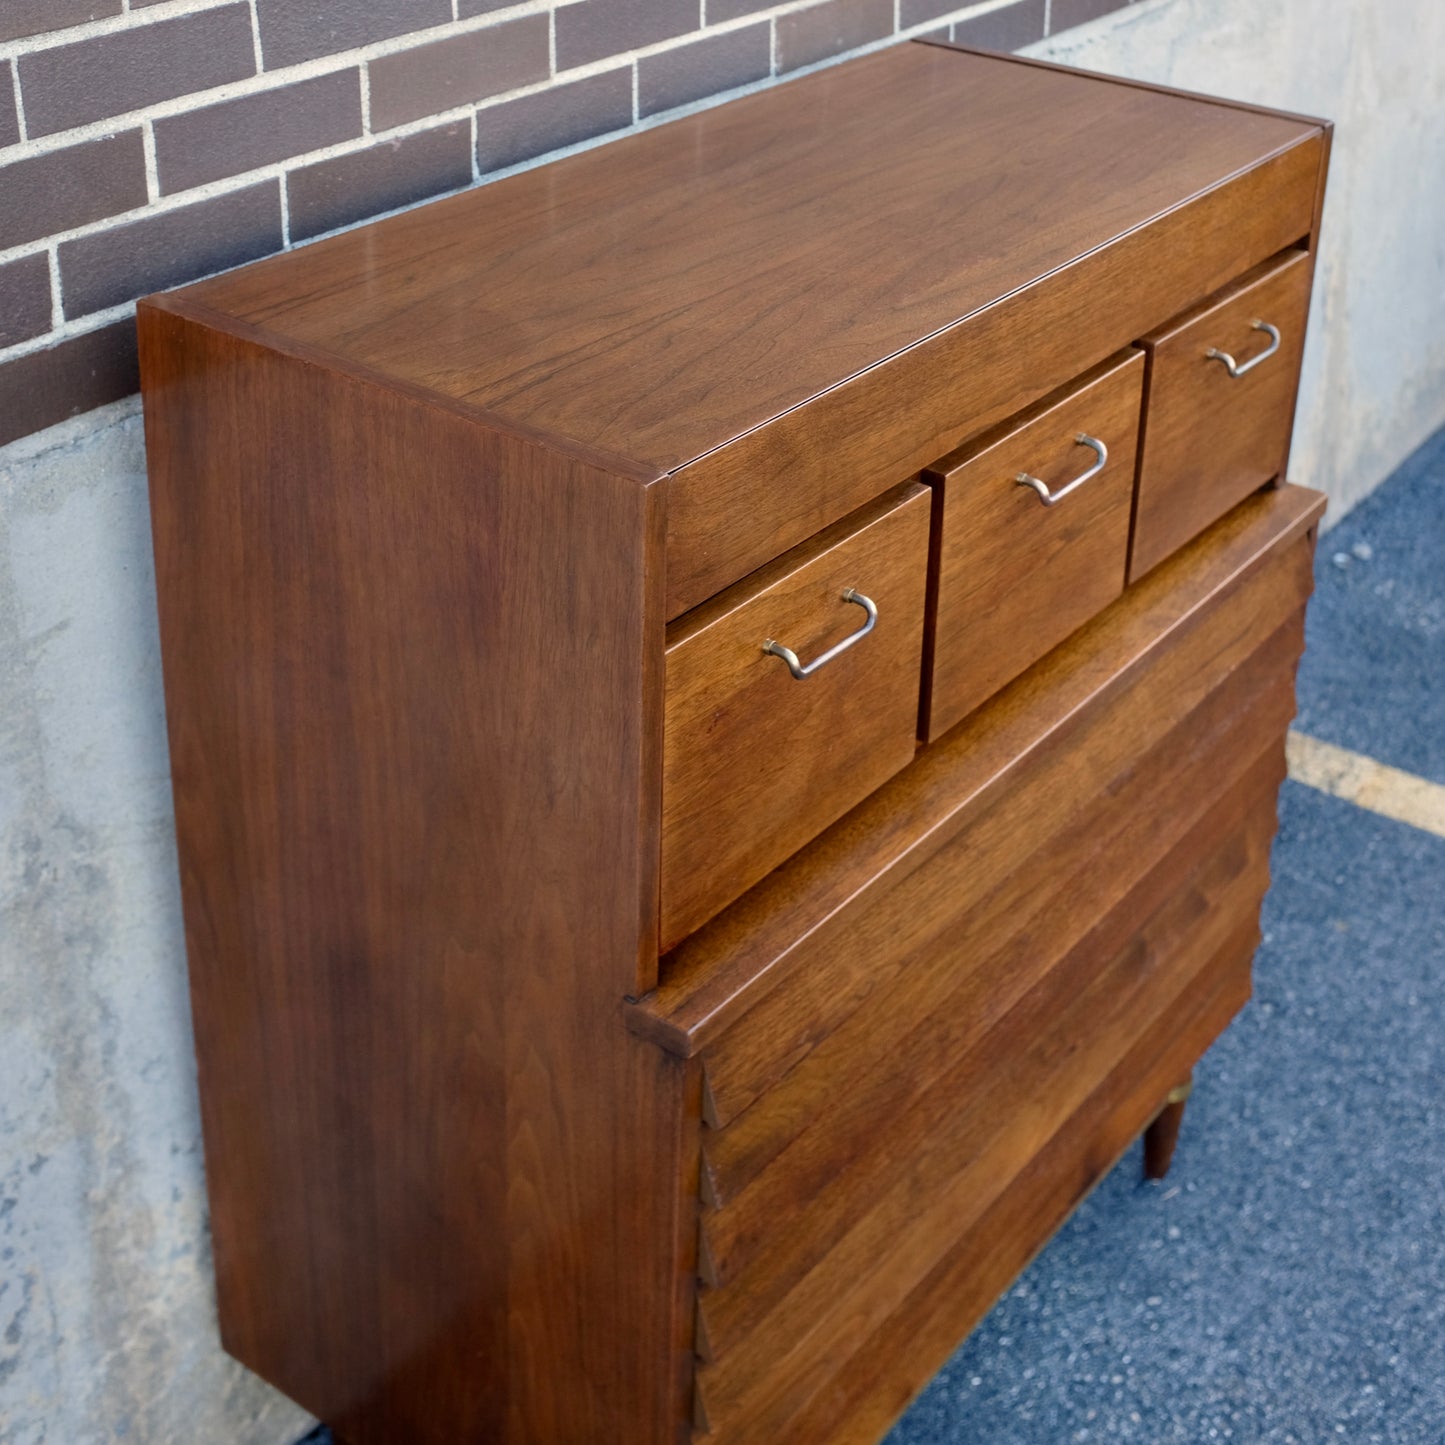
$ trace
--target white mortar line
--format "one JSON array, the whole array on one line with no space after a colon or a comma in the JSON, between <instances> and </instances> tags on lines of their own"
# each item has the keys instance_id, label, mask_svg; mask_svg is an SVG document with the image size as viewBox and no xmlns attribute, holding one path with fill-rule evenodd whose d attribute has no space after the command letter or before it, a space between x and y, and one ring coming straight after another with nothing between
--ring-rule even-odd
<instances>
[{"instance_id":1,"label":"white mortar line","mask_svg":"<svg viewBox=\"0 0 1445 1445\"><path fill-rule=\"evenodd\" d=\"M29 139L28 134L28 127L26 119L20 82L18 65L12 61L10 67L19 141L16 148L21 149L25 147Z\"/></svg>"},{"instance_id":2,"label":"white mortar line","mask_svg":"<svg viewBox=\"0 0 1445 1445\"><path fill-rule=\"evenodd\" d=\"M153 204L160 200L160 189L153 122L148 119L141 126L144 162L149 202Z\"/></svg>"},{"instance_id":3,"label":"white mortar line","mask_svg":"<svg viewBox=\"0 0 1445 1445\"><path fill-rule=\"evenodd\" d=\"M640 116L639 84L639 65L635 58L631 65L632 121L633 126L637 124Z\"/></svg>"},{"instance_id":4,"label":"white mortar line","mask_svg":"<svg viewBox=\"0 0 1445 1445\"><path fill-rule=\"evenodd\" d=\"M289 204L289 190L286 180L283 176L278 182L279 200L283 251L288 251L292 249L292 243L290 231Z\"/></svg>"},{"instance_id":5,"label":"white mortar line","mask_svg":"<svg viewBox=\"0 0 1445 1445\"><path fill-rule=\"evenodd\" d=\"M253 51L255 68L258 73L263 73L265 68L260 32L259 17L257 6L258 0L249 0L253 43Z\"/></svg>"},{"instance_id":6,"label":"white mortar line","mask_svg":"<svg viewBox=\"0 0 1445 1445\"><path fill-rule=\"evenodd\" d=\"M554 6L548 12L549 21L548 30L548 68L550 77L555 77L557 72L556 23L556 10Z\"/></svg>"},{"instance_id":7,"label":"white mortar line","mask_svg":"<svg viewBox=\"0 0 1445 1445\"><path fill-rule=\"evenodd\" d=\"M1051 11L1052 5L1052 0L1045 0L1044 19L1043 34L1045 39L1051 35L1052 21Z\"/></svg>"},{"instance_id":8,"label":"white mortar line","mask_svg":"<svg viewBox=\"0 0 1445 1445\"><path fill-rule=\"evenodd\" d=\"M52 308L51 331L56 331L64 327L67 321L64 314L58 253L58 246L52 244L47 249L47 254L51 286Z\"/></svg>"},{"instance_id":9,"label":"white mortar line","mask_svg":"<svg viewBox=\"0 0 1445 1445\"><path fill-rule=\"evenodd\" d=\"M373 135L371 107L370 72L369 64L364 64L359 67L361 116L363 135L369 136Z\"/></svg>"},{"instance_id":10,"label":"white mortar line","mask_svg":"<svg viewBox=\"0 0 1445 1445\"><path fill-rule=\"evenodd\" d=\"M1374 813L1445 838L1445 786L1383 764L1367 756L1292 730L1286 739L1289 774L1293 780Z\"/></svg>"}]
</instances>

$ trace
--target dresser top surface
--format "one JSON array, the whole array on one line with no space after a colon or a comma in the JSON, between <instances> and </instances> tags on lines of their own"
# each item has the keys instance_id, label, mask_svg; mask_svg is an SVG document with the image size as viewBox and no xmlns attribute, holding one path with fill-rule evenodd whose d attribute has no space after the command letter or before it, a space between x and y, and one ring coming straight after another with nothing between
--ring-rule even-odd
<instances>
[{"instance_id":1,"label":"dresser top surface","mask_svg":"<svg viewBox=\"0 0 1445 1445\"><path fill-rule=\"evenodd\" d=\"M339 362L473 406L500 422L650 478L675 470L1143 224L1252 165L1317 133L1308 122L1012 60L905 43L189 287L170 304L227 317L268 337L325 352Z\"/></svg>"}]
</instances>

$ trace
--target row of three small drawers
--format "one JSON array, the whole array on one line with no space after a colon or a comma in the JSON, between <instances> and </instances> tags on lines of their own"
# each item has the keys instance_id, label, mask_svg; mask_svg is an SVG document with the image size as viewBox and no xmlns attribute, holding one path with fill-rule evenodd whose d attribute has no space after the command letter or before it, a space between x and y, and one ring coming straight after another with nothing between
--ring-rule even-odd
<instances>
[{"instance_id":1,"label":"row of three small drawers","mask_svg":"<svg viewBox=\"0 0 1445 1445\"><path fill-rule=\"evenodd\" d=\"M672 624L667 638L660 942L673 946L912 760L917 749L955 725L1120 595L1123 589L1245 497L1283 473L1309 295L1309 256L1291 249L999 426L962 443L953 453Z\"/></svg>"}]
</instances>

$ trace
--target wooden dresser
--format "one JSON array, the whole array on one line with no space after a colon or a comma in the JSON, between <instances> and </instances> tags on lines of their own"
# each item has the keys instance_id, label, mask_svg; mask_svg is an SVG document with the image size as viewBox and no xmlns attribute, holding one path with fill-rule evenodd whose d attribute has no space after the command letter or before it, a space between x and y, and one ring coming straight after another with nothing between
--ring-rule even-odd
<instances>
[{"instance_id":1,"label":"wooden dresser","mask_svg":"<svg viewBox=\"0 0 1445 1445\"><path fill-rule=\"evenodd\" d=\"M358 1445L664 1445L875 1441L1095 1181L1150 1124L1248 994L1321 497L1283 483L1329 145L1324 123L931 44L905 44L142 304L140 326L169 727L223 1336L229 1350ZM1178 1116L1178 1097L1150 1136L1157 1173Z\"/></svg>"}]
</instances>

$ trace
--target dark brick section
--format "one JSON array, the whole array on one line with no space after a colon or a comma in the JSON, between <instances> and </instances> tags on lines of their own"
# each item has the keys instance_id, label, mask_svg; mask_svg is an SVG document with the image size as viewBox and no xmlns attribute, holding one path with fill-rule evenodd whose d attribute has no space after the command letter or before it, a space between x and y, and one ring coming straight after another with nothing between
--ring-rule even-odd
<instances>
[{"instance_id":1,"label":"dark brick section","mask_svg":"<svg viewBox=\"0 0 1445 1445\"><path fill-rule=\"evenodd\" d=\"M743 17L769 8L775 0L706 0L706 17L709 24L715 24Z\"/></svg>"},{"instance_id":2,"label":"dark brick section","mask_svg":"<svg viewBox=\"0 0 1445 1445\"><path fill-rule=\"evenodd\" d=\"M491 95L547 79L549 72L549 43L547 15L535 14L376 59L369 64L372 130L382 130L481 100Z\"/></svg>"},{"instance_id":3,"label":"dark brick section","mask_svg":"<svg viewBox=\"0 0 1445 1445\"><path fill-rule=\"evenodd\" d=\"M240 4L148 24L37 52L19 59L21 90L30 135L46 135L251 76L255 69L249 6Z\"/></svg>"},{"instance_id":4,"label":"dark brick section","mask_svg":"<svg viewBox=\"0 0 1445 1445\"><path fill-rule=\"evenodd\" d=\"M698 0L587 0L556 10L557 69L561 70L584 65L612 55L677 36L699 28Z\"/></svg>"},{"instance_id":5,"label":"dark brick section","mask_svg":"<svg viewBox=\"0 0 1445 1445\"><path fill-rule=\"evenodd\" d=\"M1012 51L1042 39L1045 33L1045 0L1020 0L1016 4L956 23L952 30L955 43L985 49ZM933 0L900 0L906 15L910 5L929 5ZM940 11L919 14L922 19ZM916 22L904 19L905 26Z\"/></svg>"},{"instance_id":6,"label":"dark brick section","mask_svg":"<svg viewBox=\"0 0 1445 1445\"><path fill-rule=\"evenodd\" d=\"M477 117L477 161L483 172L501 169L632 124L632 73L629 65L479 111Z\"/></svg>"},{"instance_id":7,"label":"dark brick section","mask_svg":"<svg viewBox=\"0 0 1445 1445\"><path fill-rule=\"evenodd\" d=\"M66 317L78 317L278 251L282 244L279 182L273 180L61 244L59 251L63 303Z\"/></svg>"},{"instance_id":8,"label":"dark brick section","mask_svg":"<svg viewBox=\"0 0 1445 1445\"><path fill-rule=\"evenodd\" d=\"M762 79L771 73L771 28L766 21L640 59L638 73L639 111L643 117Z\"/></svg>"},{"instance_id":9,"label":"dark brick section","mask_svg":"<svg viewBox=\"0 0 1445 1445\"><path fill-rule=\"evenodd\" d=\"M893 33L893 0L826 0L824 3L780 17L776 21L777 29L779 71L783 72L821 61Z\"/></svg>"},{"instance_id":10,"label":"dark brick section","mask_svg":"<svg viewBox=\"0 0 1445 1445\"><path fill-rule=\"evenodd\" d=\"M348 140L362 134L360 70L352 67L156 121L154 128L158 175L162 192L169 194Z\"/></svg>"},{"instance_id":11,"label":"dark brick section","mask_svg":"<svg viewBox=\"0 0 1445 1445\"><path fill-rule=\"evenodd\" d=\"M47 254L36 254L0 266L0 347L10 346L43 334L51 328L52 306L49 262Z\"/></svg>"},{"instance_id":12,"label":"dark brick section","mask_svg":"<svg viewBox=\"0 0 1445 1445\"><path fill-rule=\"evenodd\" d=\"M1050 27L1051 33L1055 34L1126 7L1132 0L1053 0L1051 12Z\"/></svg>"},{"instance_id":13,"label":"dark brick section","mask_svg":"<svg viewBox=\"0 0 1445 1445\"><path fill-rule=\"evenodd\" d=\"M459 0L459 19L466 19L489 13L504 8L517 2L515 0Z\"/></svg>"},{"instance_id":14,"label":"dark brick section","mask_svg":"<svg viewBox=\"0 0 1445 1445\"><path fill-rule=\"evenodd\" d=\"M91 333L60 342L55 346L0 364L0 445L134 393L139 388L134 320L126 318Z\"/></svg>"},{"instance_id":15,"label":"dark brick section","mask_svg":"<svg viewBox=\"0 0 1445 1445\"><path fill-rule=\"evenodd\" d=\"M264 69L271 70L450 22L452 18L450 0L258 0L258 16Z\"/></svg>"},{"instance_id":16,"label":"dark brick section","mask_svg":"<svg viewBox=\"0 0 1445 1445\"><path fill-rule=\"evenodd\" d=\"M0 168L0 250L42 238L144 205L147 195L142 137L137 129L24 159Z\"/></svg>"},{"instance_id":17,"label":"dark brick section","mask_svg":"<svg viewBox=\"0 0 1445 1445\"><path fill-rule=\"evenodd\" d=\"M122 9L121 0L0 0L0 41L57 31L86 22L119 14Z\"/></svg>"},{"instance_id":18,"label":"dark brick section","mask_svg":"<svg viewBox=\"0 0 1445 1445\"><path fill-rule=\"evenodd\" d=\"M291 239L300 240L467 185L472 179L471 124L459 122L417 133L294 171L287 179Z\"/></svg>"},{"instance_id":19,"label":"dark brick section","mask_svg":"<svg viewBox=\"0 0 1445 1445\"><path fill-rule=\"evenodd\" d=\"M0 149L15 144L19 141L19 132L18 119L15 106L12 63L8 61L0 65Z\"/></svg>"}]
</instances>

